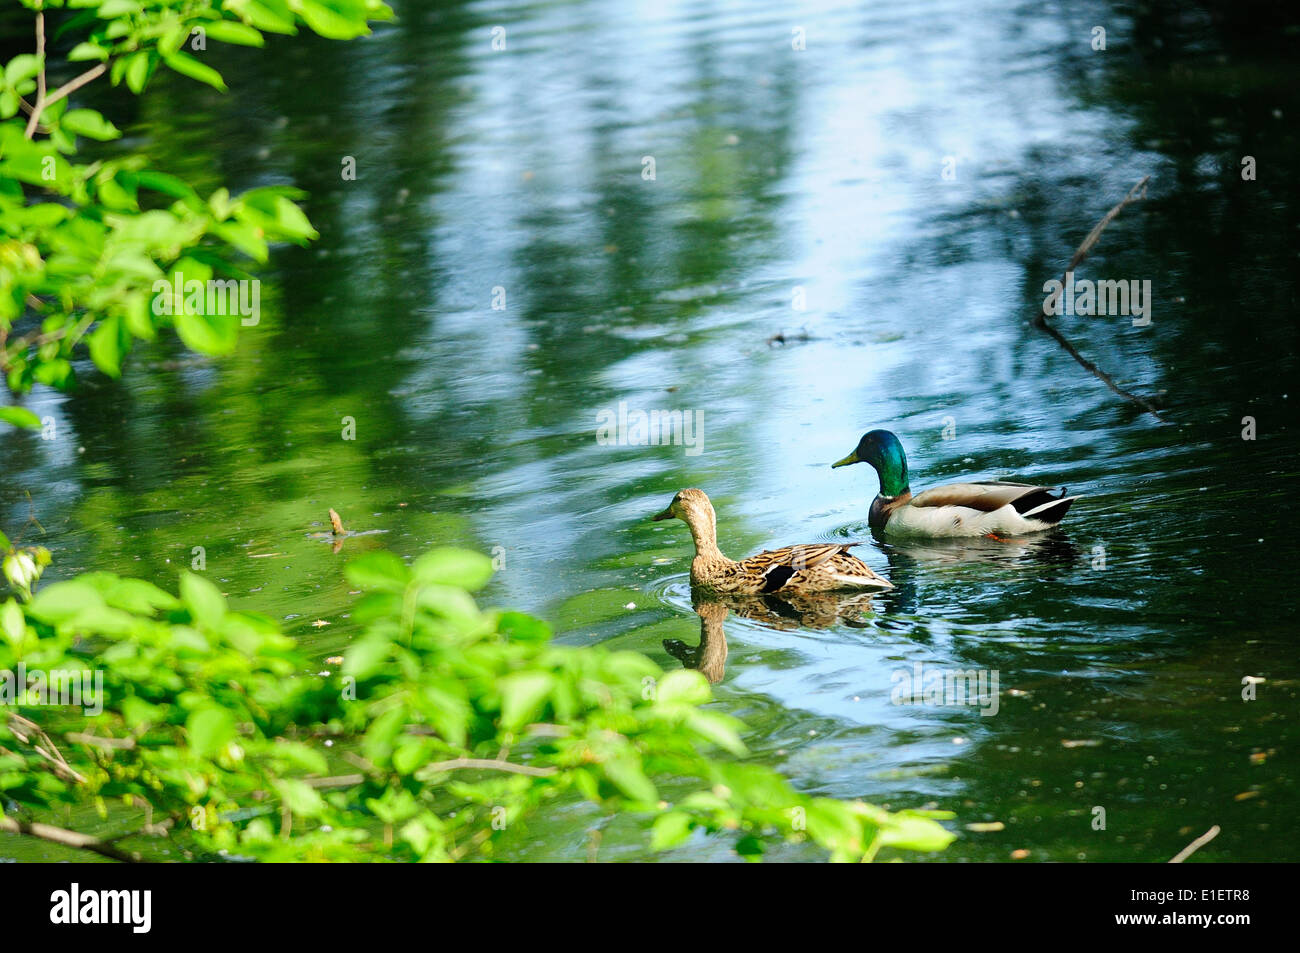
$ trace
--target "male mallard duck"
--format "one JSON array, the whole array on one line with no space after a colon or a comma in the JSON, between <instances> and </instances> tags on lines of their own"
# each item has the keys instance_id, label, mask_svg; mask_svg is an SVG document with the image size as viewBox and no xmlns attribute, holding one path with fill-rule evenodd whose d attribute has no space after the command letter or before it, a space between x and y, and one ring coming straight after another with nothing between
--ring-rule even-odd
<instances>
[{"instance_id":1,"label":"male mallard duck","mask_svg":"<svg viewBox=\"0 0 1300 953\"><path fill-rule=\"evenodd\" d=\"M742 561L729 560L719 549L716 540L716 515L707 495L699 489L685 489L678 492L667 509L652 518L657 521L676 517L686 522L694 539L696 554L691 565L691 583L719 592L742 593L770 593L815 592L842 589L889 589L893 585L874 572L862 561L847 552L859 543L823 543L794 546L763 552Z\"/></svg>"},{"instance_id":2,"label":"male mallard duck","mask_svg":"<svg viewBox=\"0 0 1300 953\"><path fill-rule=\"evenodd\" d=\"M832 468L864 462L872 464L879 476L880 490L870 508L869 525L876 531L900 536L951 537L1021 534L1049 529L1059 523L1077 497L1067 497L1064 487L1054 496L1055 488L1001 481L945 484L913 496L910 489L906 456L898 437L888 430L874 430L865 434L851 454L833 464Z\"/></svg>"}]
</instances>

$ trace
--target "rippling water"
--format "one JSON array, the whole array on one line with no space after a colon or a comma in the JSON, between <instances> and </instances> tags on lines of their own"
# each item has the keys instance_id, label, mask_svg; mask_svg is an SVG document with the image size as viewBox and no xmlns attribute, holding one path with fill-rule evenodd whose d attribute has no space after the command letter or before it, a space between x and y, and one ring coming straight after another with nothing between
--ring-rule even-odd
<instances>
[{"instance_id":1,"label":"rippling water","mask_svg":"<svg viewBox=\"0 0 1300 953\"><path fill-rule=\"evenodd\" d=\"M956 810L961 835L944 859L1165 860L1214 823L1224 832L1197 856L1225 860L1287 860L1297 837L1296 722L1294 437L1297 181L1295 26L1254 6L979 3L395 3L401 20L364 42L275 41L268 51L221 51L230 97L178 80L103 106L164 167L206 188L290 181L307 189L320 243L279 253L263 290L263 318L229 361L207 362L167 341L140 353L119 383L85 372L78 397L35 393L28 406L58 421L58 440L0 434L0 514L15 528L33 506L61 575L95 567L166 581L204 545L210 572L238 607L269 611L326 656L351 638L343 559L381 544L408 556L445 542L493 550L505 561L488 600L545 615L571 644L608 643L678 665L662 641L701 639L686 579L691 545L682 523L648 521L683 486L703 487L717 505L722 549L734 557L784 543L864 537L875 479L869 468L829 469L871 427L896 430L909 450L914 488L969 476L1063 484L1082 496L1059 531L1029 542L907 545L871 541L857 552L897 585L851 623L789 629L730 612L718 705L748 720L754 754L815 793ZM1125 387L1163 400L1167 425L1112 394L1027 320L1096 219L1146 174L1150 195L1111 225L1079 276L1152 281L1151 326L1120 317L1061 317L1056 326ZM609 826L578 806L539 820L512 845L517 856L641 857L645 839L627 819ZM893 677L915 666L998 672L1000 709L893 705ZM700 450L598 444L597 415L619 406L698 414ZM317 538L331 505L358 531L339 555ZM673 857L725 858L723 845L698 840ZM1264 677L1255 702L1241 701L1243 676ZM1241 181L1240 158L1258 159L1258 181ZM491 26L506 26L507 51L492 51ZM1096 24L1107 28L1108 50L1090 48ZM1006 829L976 834L963 825L991 820ZM341 440L343 417L356 418L356 441ZM1244 416L1256 418L1257 440L1241 439ZM339 177L350 154L359 178Z\"/></svg>"}]
</instances>

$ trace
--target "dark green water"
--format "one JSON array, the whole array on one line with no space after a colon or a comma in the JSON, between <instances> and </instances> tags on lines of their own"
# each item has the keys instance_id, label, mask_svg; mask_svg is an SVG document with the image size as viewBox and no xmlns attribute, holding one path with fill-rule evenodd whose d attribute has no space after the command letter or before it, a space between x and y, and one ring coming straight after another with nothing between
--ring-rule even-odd
<instances>
[{"instance_id":1,"label":"dark green water","mask_svg":"<svg viewBox=\"0 0 1300 953\"><path fill-rule=\"evenodd\" d=\"M753 752L811 792L958 812L947 860L1163 861L1215 823L1223 830L1197 859L1291 860L1300 830L1297 762L1295 418L1300 85L1294 81L1300 18L1248 3L1215 5L820 2L799 7L760 3L394 3L401 20L358 44L278 39L265 51L213 51L232 88L224 97L182 79L159 81L141 101L98 90L99 104L160 167L208 189L285 182L306 188L319 243L278 253L262 287L262 317L229 360L206 361L168 340L137 354L119 383L84 370L79 394L34 393L27 406L58 421L57 439L0 433L0 520L13 532L34 507L59 576L101 568L172 584L196 545L235 606L273 613L325 658L352 636L344 559L381 544L407 557L448 542L496 551L505 563L486 600L548 617L568 642L638 649L673 667L663 639L700 640L685 575L691 552L684 525L648 521L683 486L703 487L717 505L723 550L736 557L780 543L863 537L875 479L867 467L830 471L867 428L893 428L910 450L914 488L967 476L1064 484L1083 496L1060 531L1035 542L916 547L871 542L857 551L895 584L859 625L781 629L730 614L718 705L748 721ZM1096 219L1146 174L1151 188L1108 229L1079 277L1152 281L1151 325L1120 317L1061 317L1056 326L1126 387L1162 399L1167 425L1113 395L1027 320ZM538 819L507 846L514 857L575 859L612 858L646 857L643 833L577 807ZM891 676L915 665L998 672L1000 709L892 705ZM597 414L619 406L701 413L701 449L598 445ZM337 554L315 537L332 506L358 531ZM723 844L695 840L672 858L726 858ZM0 853L32 859L42 849L0 842ZM1243 676L1263 678L1254 701L1241 700ZM507 51L492 52L490 28L506 25ZM1090 49L1092 26L1107 28L1107 51ZM356 157L357 180L340 178L343 156ZM1240 177L1245 155L1256 158L1257 180Z\"/></svg>"}]
</instances>

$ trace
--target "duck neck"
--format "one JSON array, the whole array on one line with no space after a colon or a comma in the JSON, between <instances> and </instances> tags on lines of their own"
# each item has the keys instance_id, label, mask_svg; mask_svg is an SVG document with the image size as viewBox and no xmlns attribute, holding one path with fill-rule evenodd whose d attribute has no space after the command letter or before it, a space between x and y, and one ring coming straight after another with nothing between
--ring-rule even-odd
<instances>
[{"instance_id":1,"label":"duck neck","mask_svg":"<svg viewBox=\"0 0 1300 953\"><path fill-rule=\"evenodd\" d=\"M910 483L906 456L900 444L896 443L885 448L875 466L880 482L880 496L890 500L910 493Z\"/></svg>"},{"instance_id":2,"label":"duck neck","mask_svg":"<svg viewBox=\"0 0 1300 953\"><path fill-rule=\"evenodd\" d=\"M883 530L895 510L907 504L911 497L911 492L906 490L897 497L887 497L879 494L872 503L869 513L869 526L876 530Z\"/></svg>"},{"instance_id":3,"label":"duck neck","mask_svg":"<svg viewBox=\"0 0 1300 953\"><path fill-rule=\"evenodd\" d=\"M718 548L716 538L716 516L710 508L707 513L696 510L691 511L686 522L691 533L695 545L697 558L703 558L713 561L719 560L728 561Z\"/></svg>"}]
</instances>

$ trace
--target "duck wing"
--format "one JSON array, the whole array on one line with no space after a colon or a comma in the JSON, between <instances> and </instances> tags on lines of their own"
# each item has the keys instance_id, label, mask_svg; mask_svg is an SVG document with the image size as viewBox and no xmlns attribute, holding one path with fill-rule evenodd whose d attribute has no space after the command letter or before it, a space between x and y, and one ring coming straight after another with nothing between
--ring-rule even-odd
<instances>
[{"instance_id":1,"label":"duck wing","mask_svg":"<svg viewBox=\"0 0 1300 953\"><path fill-rule=\"evenodd\" d=\"M943 485L926 490L910 499L910 505L916 507L930 507L961 506L985 512L993 512L1011 504L1020 515L1026 515L1065 498L1067 489L1004 481L957 483Z\"/></svg>"},{"instance_id":2,"label":"duck wing","mask_svg":"<svg viewBox=\"0 0 1300 953\"><path fill-rule=\"evenodd\" d=\"M846 543L825 543L797 545L760 553L743 561L741 565L746 573L751 573L762 578L761 592L775 592L785 585L795 573L819 566L860 543L850 542Z\"/></svg>"}]
</instances>

